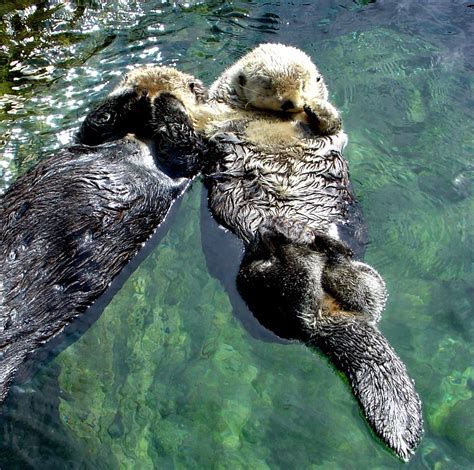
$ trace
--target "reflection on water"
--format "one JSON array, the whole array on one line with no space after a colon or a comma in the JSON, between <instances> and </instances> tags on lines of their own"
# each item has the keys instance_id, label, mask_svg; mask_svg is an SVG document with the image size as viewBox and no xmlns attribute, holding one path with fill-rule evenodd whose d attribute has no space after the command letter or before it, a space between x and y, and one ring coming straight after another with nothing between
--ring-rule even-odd
<instances>
[{"instance_id":1,"label":"reflection on water","mask_svg":"<svg viewBox=\"0 0 474 470\"><path fill-rule=\"evenodd\" d=\"M473 393L474 389L472 299L473 194L472 85L472 5L464 0L386 1L260 2L256 1L36 2L25 0L1 3L0 88L0 191L4 191L16 176L55 149L69 142L83 115L102 97L128 68L143 64L168 64L198 76L208 84L228 65L259 42L270 41L296 45L310 54L326 75L333 101L342 109L345 126L350 138L347 154L355 187L368 220L370 243L367 258L386 278L391 296L381 327L414 376L424 405L426 436L408 468L467 469L474 455ZM371 436L346 385L322 356L300 345L268 343L252 338L236 319L221 285L209 275L201 247L199 224L200 185L197 181L168 236L119 291L96 325L31 380L14 389L0 419L0 468L115 467L330 468L394 468L403 466Z\"/></svg>"}]
</instances>

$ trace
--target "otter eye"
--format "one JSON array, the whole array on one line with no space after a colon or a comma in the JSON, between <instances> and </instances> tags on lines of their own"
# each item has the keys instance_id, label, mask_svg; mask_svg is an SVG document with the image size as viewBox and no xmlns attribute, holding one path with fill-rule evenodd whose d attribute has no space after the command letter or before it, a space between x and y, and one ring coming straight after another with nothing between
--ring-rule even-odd
<instances>
[{"instance_id":1,"label":"otter eye","mask_svg":"<svg viewBox=\"0 0 474 470\"><path fill-rule=\"evenodd\" d=\"M191 82L190 84L189 82L189 89L192 90L190 91L194 93L196 83L195 85L195 82Z\"/></svg>"},{"instance_id":2,"label":"otter eye","mask_svg":"<svg viewBox=\"0 0 474 470\"><path fill-rule=\"evenodd\" d=\"M318 82L320 81L322 77L320 76L319 75L316 79L317 83Z\"/></svg>"},{"instance_id":3,"label":"otter eye","mask_svg":"<svg viewBox=\"0 0 474 470\"><path fill-rule=\"evenodd\" d=\"M243 86L245 85L247 81L245 75L241 74L239 74L238 79L240 85Z\"/></svg>"}]
</instances>

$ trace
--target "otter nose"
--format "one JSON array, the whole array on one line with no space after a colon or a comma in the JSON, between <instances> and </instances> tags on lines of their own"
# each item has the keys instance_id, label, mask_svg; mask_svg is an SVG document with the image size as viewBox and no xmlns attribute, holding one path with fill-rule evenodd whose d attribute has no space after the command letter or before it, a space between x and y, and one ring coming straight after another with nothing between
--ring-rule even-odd
<instances>
[{"instance_id":1,"label":"otter nose","mask_svg":"<svg viewBox=\"0 0 474 470\"><path fill-rule=\"evenodd\" d=\"M292 101L291 100L287 100L281 105L281 109L284 111L286 111L290 109L294 108L294 105Z\"/></svg>"}]
</instances>

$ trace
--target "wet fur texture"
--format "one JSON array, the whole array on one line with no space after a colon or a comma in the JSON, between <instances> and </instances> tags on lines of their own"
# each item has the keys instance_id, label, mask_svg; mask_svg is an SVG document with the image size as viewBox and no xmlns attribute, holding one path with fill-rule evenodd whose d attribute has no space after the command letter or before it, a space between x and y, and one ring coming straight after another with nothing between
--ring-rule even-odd
<instances>
[{"instance_id":1,"label":"wet fur texture","mask_svg":"<svg viewBox=\"0 0 474 470\"><path fill-rule=\"evenodd\" d=\"M247 249L238 276L238 284L240 292L256 316L265 326L284 338L297 339L318 347L330 357L337 367L345 373L369 423L377 435L406 462L412 455L423 433L423 425L420 399L403 363L375 325L384 307L387 295L385 285L379 274L371 267L363 263L353 261L347 247L323 233L311 231L299 224L292 224L287 221L271 220L260 228L254 241Z\"/></svg>"},{"instance_id":2,"label":"wet fur texture","mask_svg":"<svg viewBox=\"0 0 474 470\"><path fill-rule=\"evenodd\" d=\"M4 401L13 380L27 360L58 338L62 331L84 313L141 248L164 220L174 202L200 170L207 155L208 148L194 131L184 104L172 94L180 90L182 98L193 102L200 99L195 87L189 87L189 78L172 69L159 69L160 74L154 74L155 84L166 77L163 88L153 93L153 99L133 86L135 74L125 80L127 86L114 93L87 116L78 135L80 144L61 150L18 179L0 200L0 403ZM141 140L123 135L134 132Z\"/></svg>"}]
</instances>

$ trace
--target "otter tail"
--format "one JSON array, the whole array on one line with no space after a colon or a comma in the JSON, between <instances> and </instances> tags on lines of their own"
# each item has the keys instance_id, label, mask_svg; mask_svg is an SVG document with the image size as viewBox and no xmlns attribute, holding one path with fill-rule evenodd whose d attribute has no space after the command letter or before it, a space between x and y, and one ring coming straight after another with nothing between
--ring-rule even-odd
<instances>
[{"instance_id":1,"label":"otter tail","mask_svg":"<svg viewBox=\"0 0 474 470\"><path fill-rule=\"evenodd\" d=\"M338 316L339 317L325 317L312 324L310 342L325 352L331 359L347 376L353 391L361 406L367 420L377 435L404 461L408 461L413 453L423 433L423 424L420 398L415 390L413 379L409 377L405 366L383 335L375 326L359 318Z\"/></svg>"}]
</instances>

